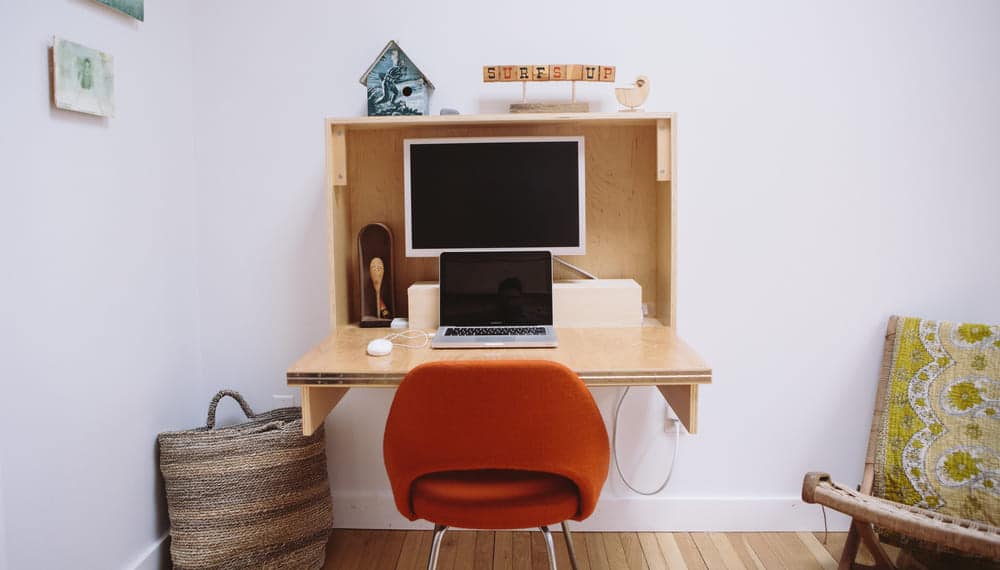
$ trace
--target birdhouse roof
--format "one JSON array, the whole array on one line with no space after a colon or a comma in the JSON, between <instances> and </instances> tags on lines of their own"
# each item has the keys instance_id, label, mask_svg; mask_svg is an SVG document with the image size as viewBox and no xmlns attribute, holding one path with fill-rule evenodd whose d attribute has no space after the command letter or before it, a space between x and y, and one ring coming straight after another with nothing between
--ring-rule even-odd
<instances>
[{"instance_id":1,"label":"birdhouse roof","mask_svg":"<svg viewBox=\"0 0 1000 570\"><path fill-rule=\"evenodd\" d=\"M428 88L433 89L435 88L427 76L417 67L413 61L399 46L394 40L390 40L368 68L360 78L359 81L362 85L367 85L367 79L375 67L386 55L390 49L394 49L398 50L401 56L412 66L416 73L420 75L426 83Z\"/></svg>"}]
</instances>

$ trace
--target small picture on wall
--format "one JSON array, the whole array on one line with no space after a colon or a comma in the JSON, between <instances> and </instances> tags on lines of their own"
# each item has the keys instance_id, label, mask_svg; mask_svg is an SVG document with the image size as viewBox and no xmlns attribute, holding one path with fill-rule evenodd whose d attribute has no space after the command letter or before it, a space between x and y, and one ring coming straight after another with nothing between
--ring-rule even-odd
<instances>
[{"instance_id":1,"label":"small picture on wall","mask_svg":"<svg viewBox=\"0 0 1000 570\"><path fill-rule=\"evenodd\" d=\"M144 0L95 0L110 7L126 14L140 21L144 21Z\"/></svg>"},{"instance_id":2,"label":"small picture on wall","mask_svg":"<svg viewBox=\"0 0 1000 570\"><path fill-rule=\"evenodd\" d=\"M112 56L91 48L59 38L53 38L53 88L55 105L59 108L101 116L114 116L114 73Z\"/></svg>"}]
</instances>

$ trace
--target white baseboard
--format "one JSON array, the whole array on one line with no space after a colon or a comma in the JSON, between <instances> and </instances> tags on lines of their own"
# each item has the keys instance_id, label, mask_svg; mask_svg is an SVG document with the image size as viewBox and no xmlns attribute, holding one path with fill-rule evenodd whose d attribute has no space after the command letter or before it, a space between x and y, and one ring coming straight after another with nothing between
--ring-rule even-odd
<instances>
[{"instance_id":1,"label":"white baseboard","mask_svg":"<svg viewBox=\"0 0 1000 570\"><path fill-rule=\"evenodd\" d=\"M125 567L130 570L169 570L169 554L166 550L169 544L169 531L157 539L143 554L139 555L132 564Z\"/></svg>"},{"instance_id":2,"label":"white baseboard","mask_svg":"<svg viewBox=\"0 0 1000 570\"><path fill-rule=\"evenodd\" d=\"M689 531L746 532L823 531L823 516L819 506L806 504L798 496L752 498L728 497L633 498L607 497L601 499L594 514L586 520L572 525L573 529L583 531ZM333 498L335 527L359 529L429 529L433 526L425 521L409 522L399 514L390 495L336 493ZM829 527L830 531L846 531L850 518L827 509Z\"/></svg>"}]
</instances>

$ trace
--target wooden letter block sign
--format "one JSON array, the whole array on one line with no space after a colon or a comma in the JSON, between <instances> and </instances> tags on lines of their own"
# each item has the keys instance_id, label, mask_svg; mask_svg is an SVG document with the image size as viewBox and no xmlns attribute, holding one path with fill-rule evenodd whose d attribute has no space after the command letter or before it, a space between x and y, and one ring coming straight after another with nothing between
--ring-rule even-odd
<instances>
[{"instance_id":1,"label":"wooden letter block sign","mask_svg":"<svg viewBox=\"0 0 1000 570\"><path fill-rule=\"evenodd\" d=\"M613 82L615 77L615 66L609 66L574 64L534 64L530 65L483 66L483 79L484 83L505 82L522 82L522 102L510 104L511 113L554 113L585 112L589 111L589 103L576 101L576 81L601 82ZM569 81L574 82L570 102L527 102L527 82Z\"/></svg>"},{"instance_id":2,"label":"wooden letter block sign","mask_svg":"<svg viewBox=\"0 0 1000 570\"><path fill-rule=\"evenodd\" d=\"M616 66L569 64L533 64L531 65L509 65L483 66L483 82L516 82L539 81L588 81L613 82L615 78Z\"/></svg>"}]
</instances>

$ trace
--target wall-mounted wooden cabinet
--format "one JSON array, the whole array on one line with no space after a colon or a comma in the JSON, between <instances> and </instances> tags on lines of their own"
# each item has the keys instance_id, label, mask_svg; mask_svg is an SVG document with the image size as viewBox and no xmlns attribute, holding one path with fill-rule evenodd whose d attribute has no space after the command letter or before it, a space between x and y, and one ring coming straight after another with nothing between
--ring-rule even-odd
<instances>
[{"instance_id":1,"label":"wall-mounted wooden cabinet","mask_svg":"<svg viewBox=\"0 0 1000 570\"><path fill-rule=\"evenodd\" d=\"M326 120L329 264L330 272L330 320L333 328L360 320L356 235L366 224L378 222L388 225L397 239L394 245L396 314L407 315L407 287L416 281L437 281L435 258L406 258L404 248L403 139L412 138L559 135L585 136L587 255L564 258L602 278L632 278L640 284L651 316L666 326L675 326L675 151L676 119L672 113L638 113L526 114L348 118ZM578 277L557 265L555 279Z\"/></svg>"}]
</instances>

